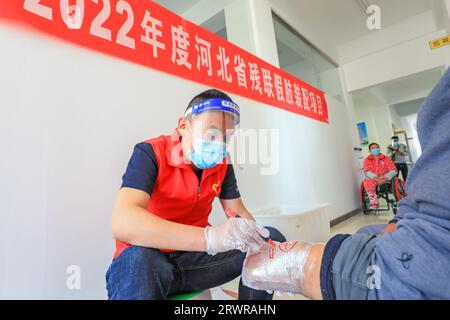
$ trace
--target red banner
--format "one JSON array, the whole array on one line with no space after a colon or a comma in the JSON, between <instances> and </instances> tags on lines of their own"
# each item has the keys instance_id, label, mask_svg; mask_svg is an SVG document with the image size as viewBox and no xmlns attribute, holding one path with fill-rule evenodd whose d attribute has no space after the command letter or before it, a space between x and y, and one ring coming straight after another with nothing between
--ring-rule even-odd
<instances>
[{"instance_id":1,"label":"red banner","mask_svg":"<svg viewBox=\"0 0 450 320\"><path fill-rule=\"evenodd\" d=\"M326 100L323 92L277 68L218 36L184 19L170 11L151 1L132 0L0 0L0 18L7 18L21 21L59 38L145 66L175 75L270 105L323 122L328 123L328 113Z\"/></svg>"}]
</instances>

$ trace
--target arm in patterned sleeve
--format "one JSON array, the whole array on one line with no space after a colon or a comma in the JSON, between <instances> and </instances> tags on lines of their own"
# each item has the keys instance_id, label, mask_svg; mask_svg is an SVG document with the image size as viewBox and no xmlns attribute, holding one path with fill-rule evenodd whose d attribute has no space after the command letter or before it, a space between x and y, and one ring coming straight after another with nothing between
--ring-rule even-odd
<instances>
[{"instance_id":1,"label":"arm in patterned sleeve","mask_svg":"<svg viewBox=\"0 0 450 320\"><path fill-rule=\"evenodd\" d=\"M386 159L385 163L387 167L389 170L389 172L385 174L385 177L390 180L392 180L397 174L398 173L397 170L395 163L389 158L386 157Z\"/></svg>"},{"instance_id":2,"label":"arm in patterned sleeve","mask_svg":"<svg viewBox=\"0 0 450 320\"><path fill-rule=\"evenodd\" d=\"M378 177L375 173L370 170L370 168L369 163L370 163L368 158L367 157L364 161L363 165L363 169L365 176L369 179L374 179Z\"/></svg>"}]
</instances>

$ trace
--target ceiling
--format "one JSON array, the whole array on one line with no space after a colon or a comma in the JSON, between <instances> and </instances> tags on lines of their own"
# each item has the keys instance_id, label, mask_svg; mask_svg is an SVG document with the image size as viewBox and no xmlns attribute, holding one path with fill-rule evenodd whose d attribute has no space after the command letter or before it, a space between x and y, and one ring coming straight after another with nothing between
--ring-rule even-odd
<instances>
[{"instance_id":1,"label":"ceiling","mask_svg":"<svg viewBox=\"0 0 450 320\"><path fill-rule=\"evenodd\" d=\"M225 15L223 10L219 11L218 13L211 17L209 11L205 8L215 8L220 10L227 5L235 1L241 1L239 0L153 0L157 3L172 11L186 19L191 20L185 15L189 15L188 12L194 7L193 11L200 12L206 11L207 13L201 25L202 27L211 32L216 34L225 39L227 39L227 32L226 28Z\"/></svg>"},{"instance_id":2,"label":"ceiling","mask_svg":"<svg viewBox=\"0 0 450 320\"><path fill-rule=\"evenodd\" d=\"M433 87L438 83L442 76L442 69L434 69L384 83L380 85L357 91L352 94L354 104L356 108L363 105L369 106L390 105L400 105L405 102L420 99L428 96Z\"/></svg>"},{"instance_id":3,"label":"ceiling","mask_svg":"<svg viewBox=\"0 0 450 320\"><path fill-rule=\"evenodd\" d=\"M202 2L206 5L209 3L210 5L213 1L213 5L218 6L225 6L235 1L242 1L240 0L155 0L153 1L176 13L179 15L183 16L183 14L191 8L198 4Z\"/></svg>"},{"instance_id":4,"label":"ceiling","mask_svg":"<svg viewBox=\"0 0 450 320\"><path fill-rule=\"evenodd\" d=\"M373 32L367 29L366 24L367 17L360 5L360 1L380 6L381 10L382 27L388 27L400 21L433 9L440 0L269 0L273 5L274 8L279 8L285 12L290 12L290 22L303 30L296 30L307 39L337 60L336 49L341 45L355 39ZM243 0L153 0L181 16L194 6L198 6L198 11L203 6L215 6L223 7L235 1L245 1ZM301 20L296 25L296 12L307 12L307 15L301 13ZM284 50L289 51L289 48L283 48Z\"/></svg>"},{"instance_id":5,"label":"ceiling","mask_svg":"<svg viewBox=\"0 0 450 320\"><path fill-rule=\"evenodd\" d=\"M211 32L216 34L225 39L227 39L227 34L225 16L224 11L221 11L203 23L201 26L207 30Z\"/></svg>"},{"instance_id":6,"label":"ceiling","mask_svg":"<svg viewBox=\"0 0 450 320\"><path fill-rule=\"evenodd\" d=\"M195 5L202 1L203 0L154 0L154 3L155 2L176 13L176 14L180 15Z\"/></svg>"},{"instance_id":7,"label":"ceiling","mask_svg":"<svg viewBox=\"0 0 450 320\"><path fill-rule=\"evenodd\" d=\"M276 7L291 7L294 11L301 12L308 12L308 15L302 15L302 25L318 32L325 42L331 43L335 47L365 35L371 32L366 26L367 17L363 12L359 4L359 0L286 0L270 0ZM366 2L380 6L381 10L381 15L382 27L387 27L392 25L399 21L403 20L424 12L433 9L433 0L365 0Z\"/></svg>"},{"instance_id":8,"label":"ceiling","mask_svg":"<svg viewBox=\"0 0 450 320\"><path fill-rule=\"evenodd\" d=\"M422 106L425 100L425 98L421 98L421 99L414 100L394 105L392 106L394 107L397 114L401 117L408 116L413 114L417 114Z\"/></svg>"}]
</instances>

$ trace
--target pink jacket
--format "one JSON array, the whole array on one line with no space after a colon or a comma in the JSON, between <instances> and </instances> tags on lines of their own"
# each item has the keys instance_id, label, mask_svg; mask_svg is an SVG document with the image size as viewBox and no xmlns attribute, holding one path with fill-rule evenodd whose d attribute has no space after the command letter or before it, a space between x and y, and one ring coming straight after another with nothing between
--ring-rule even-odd
<instances>
[{"instance_id":1,"label":"pink jacket","mask_svg":"<svg viewBox=\"0 0 450 320\"><path fill-rule=\"evenodd\" d=\"M363 168L365 174L369 179L373 179L377 177L387 176L390 180L397 174L397 170L395 165L393 161L388 157L387 158L384 154L380 154L377 161L373 155L369 155L364 161Z\"/></svg>"}]
</instances>

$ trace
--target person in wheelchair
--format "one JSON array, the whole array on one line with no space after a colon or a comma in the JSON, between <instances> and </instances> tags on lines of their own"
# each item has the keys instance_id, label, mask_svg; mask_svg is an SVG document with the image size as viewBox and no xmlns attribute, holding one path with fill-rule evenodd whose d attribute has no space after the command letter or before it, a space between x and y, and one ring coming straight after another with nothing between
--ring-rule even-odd
<instances>
[{"instance_id":1,"label":"person in wheelchair","mask_svg":"<svg viewBox=\"0 0 450 320\"><path fill-rule=\"evenodd\" d=\"M389 188L391 182L397 175L397 169L393 161L388 157L381 153L380 145L376 143L371 143L369 146L370 155L364 159L363 170L366 178L363 183L364 188L370 201L370 209L376 210L379 206L379 203L377 195L377 190L381 188Z\"/></svg>"}]
</instances>

